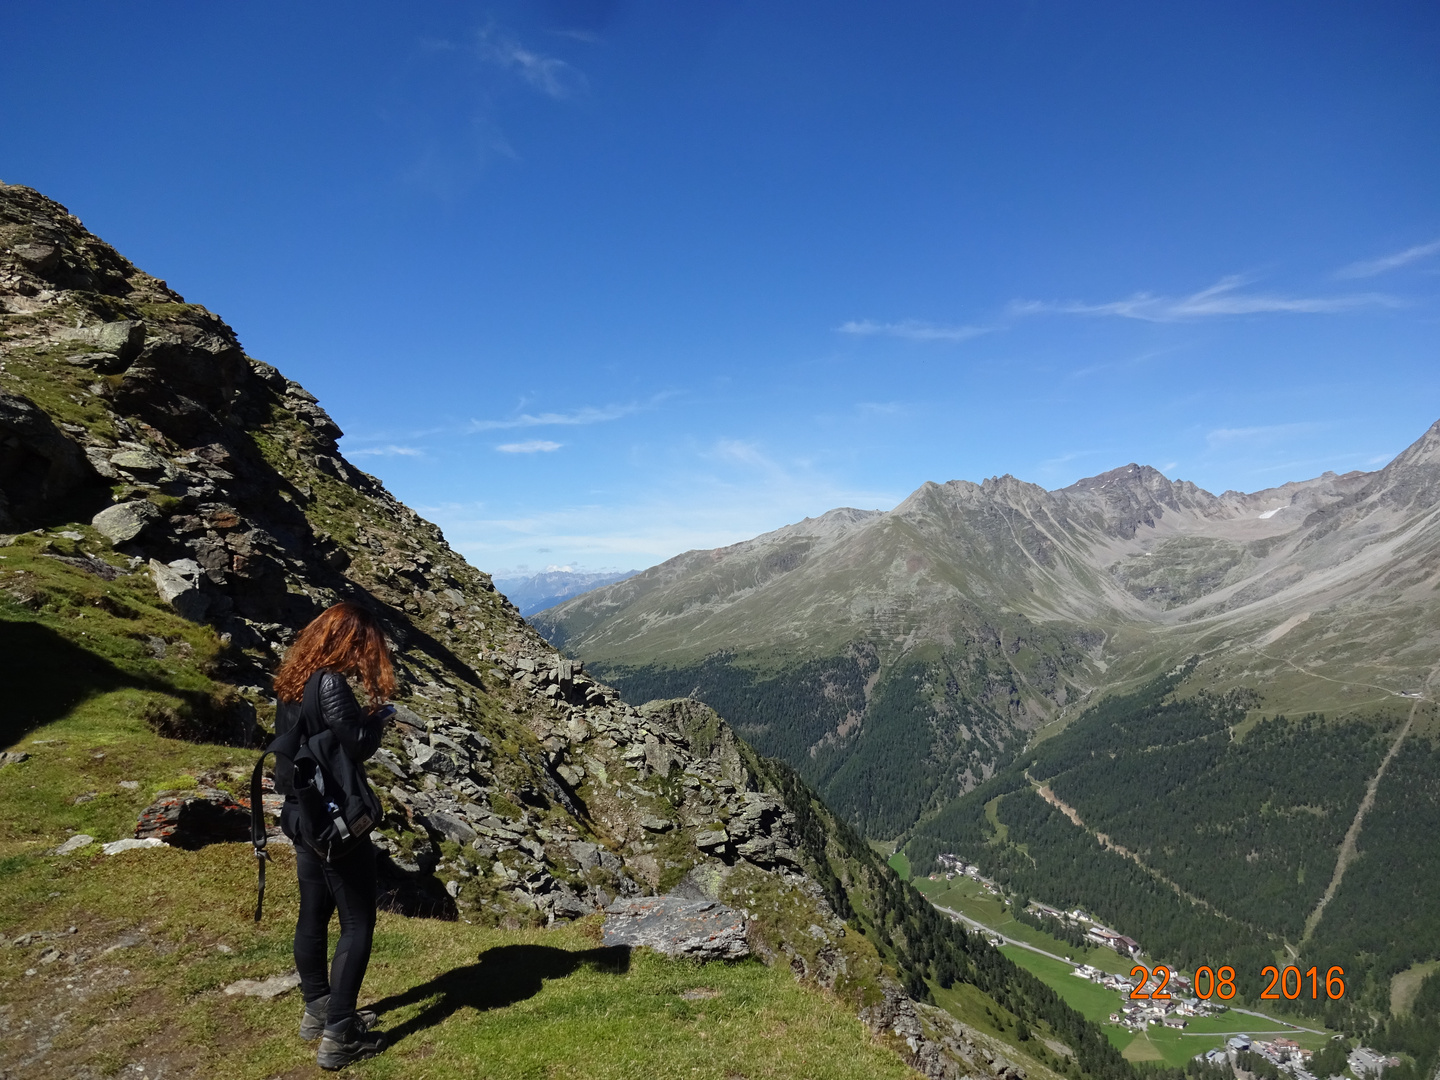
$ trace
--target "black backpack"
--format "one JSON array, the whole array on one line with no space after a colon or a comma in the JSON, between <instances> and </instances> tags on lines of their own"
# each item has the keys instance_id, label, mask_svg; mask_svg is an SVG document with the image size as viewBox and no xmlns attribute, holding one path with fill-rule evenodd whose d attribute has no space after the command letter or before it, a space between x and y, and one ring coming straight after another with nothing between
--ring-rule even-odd
<instances>
[{"instance_id":1,"label":"black backpack","mask_svg":"<svg viewBox=\"0 0 1440 1080\"><path fill-rule=\"evenodd\" d=\"M319 698L321 678L328 672L321 670L314 673L306 683L298 722L288 730L276 734L257 761L251 776L251 837L258 865L258 893L255 921L260 920L264 894L267 837L264 820L262 782L265 759L273 754L292 763L291 784L298 806L296 843L301 843L328 863L345 856L365 840L382 816L382 808L365 775L362 764L352 760L322 718Z\"/></svg>"}]
</instances>

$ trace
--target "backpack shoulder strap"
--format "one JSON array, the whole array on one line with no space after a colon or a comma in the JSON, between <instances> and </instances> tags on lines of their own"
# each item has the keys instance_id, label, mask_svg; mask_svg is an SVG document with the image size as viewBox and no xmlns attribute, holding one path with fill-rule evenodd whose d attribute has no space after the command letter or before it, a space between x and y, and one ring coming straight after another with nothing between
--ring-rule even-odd
<instances>
[{"instance_id":1,"label":"backpack shoulder strap","mask_svg":"<svg viewBox=\"0 0 1440 1080\"><path fill-rule=\"evenodd\" d=\"M254 918L257 924L261 918L265 888L266 863L269 858L267 850L267 837L263 811L263 777L265 761L272 753L293 759L306 742L311 731L318 730L321 722L319 697L321 678L325 673L323 669L314 673L307 682L302 702L301 715L297 724L271 741L258 758L253 770L250 783L251 819L251 839L257 861L258 876L257 901Z\"/></svg>"},{"instance_id":2,"label":"backpack shoulder strap","mask_svg":"<svg viewBox=\"0 0 1440 1080\"><path fill-rule=\"evenodd\" d=\"M327 669L320 669L313 673L307 682L303 694L301 712L301 723L296 726L303 729L306 736L318 734L325 729L321 701L321 688L323 677L331 672Z\"/></svg>"}]
</instances>

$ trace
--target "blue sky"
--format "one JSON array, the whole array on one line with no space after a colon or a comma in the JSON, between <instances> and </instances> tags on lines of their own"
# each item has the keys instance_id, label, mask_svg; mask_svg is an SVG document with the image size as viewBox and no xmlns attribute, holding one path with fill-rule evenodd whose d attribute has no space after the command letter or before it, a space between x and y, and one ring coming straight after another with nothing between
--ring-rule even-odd
<instances>
[{"instance_id":1,"label":"blue sky","mask_svg":"<svg viewBox=\"0 0 1440 1080\"><path fill-rule=\"evenodd\" d=\"M229 320L250 352L310 387L346 431L345 452L433 520L483 570L644 567L689 548L726 544L839 505L889 508L924 481L1012 474L1052 488L1136 460L1220 492L1383 464L1440 416L1440 12L1433 3L660 3L334 4L8 4L0 79L0 178L44 190L147 270Z\"/></svg>"}]
</instances>

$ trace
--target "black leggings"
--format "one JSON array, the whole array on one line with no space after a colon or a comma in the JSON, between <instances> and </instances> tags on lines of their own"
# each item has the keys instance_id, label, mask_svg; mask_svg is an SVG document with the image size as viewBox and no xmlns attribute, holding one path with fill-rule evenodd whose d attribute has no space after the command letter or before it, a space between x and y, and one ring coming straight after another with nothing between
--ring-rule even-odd
<instances>
[{"instance_id":1,"label":"black leggings","mask_svg":"<svg viewBox=\"0 0 1440 1080\"><path fill-rule=\"evenodd\" d=\"M353 852L329 864L299 842L295 845L300 901L294 944L294 958L306 1003L329 994L327 1026L338 1029L354 1018L359 990L370 959L376 915L377 886L374 847L367 837ZM326 971L329 925L333 913L339 912L340 933L327 980Z\"/></svg>"}]
</instances>

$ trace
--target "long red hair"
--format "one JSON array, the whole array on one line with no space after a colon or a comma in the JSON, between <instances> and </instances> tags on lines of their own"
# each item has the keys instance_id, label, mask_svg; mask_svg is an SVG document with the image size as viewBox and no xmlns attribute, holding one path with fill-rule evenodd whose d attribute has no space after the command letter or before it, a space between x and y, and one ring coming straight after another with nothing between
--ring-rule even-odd
<instances>
[{"instance_id":1,"label":"long red hair","mask_svg":"<svg viewBox=\"0 0 1440 1080\"><path fill-rule=\"evenodd\" d=\"M355 603L343 602L327 609L304 628L286 654L273 680L276 695L283 701L296 702L302 698L306 683L315 672L324 669L346 675L359 675L373 706L393 696L396 686L389 650L381 627L373 615Z\"/></svg>"}]
</instances>

